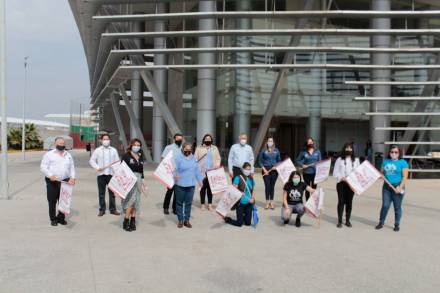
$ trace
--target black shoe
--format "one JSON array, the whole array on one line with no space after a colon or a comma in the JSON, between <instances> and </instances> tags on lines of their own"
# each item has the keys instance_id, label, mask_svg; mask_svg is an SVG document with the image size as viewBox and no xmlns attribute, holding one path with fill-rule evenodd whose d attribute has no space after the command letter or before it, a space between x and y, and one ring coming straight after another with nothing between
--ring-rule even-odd
<instances>
[{"instance_id":1,"label":"black shoe","mask_svg":"<svg viewBox=\"0 0 440 293\"><path fill-rule=\"evenodd\" d=\"M123 225L123 230L128 231L126 232L131 232L129 220L130 219L124 218Z\"/></svg>"},{"instance_id":2,"label":"black shoe","mask_svg":"<svg viewBox=\"0 0 440 293\"><path fill-rule=\"evenodd\" d=\"M229 217L225 217L224 220L226 223L230 223L231 222L231 218Z\"/></svg>"},{"instance_id":3,"label":"black shoe","mask_svg":"<svg viewBox=\"0 0 440 293\"><path fill-rule=\"evenodd\" d=\"M169 210L168 209L164 209L164 213L165 215L169 215Z\"/></svg>"},{"instance_id":4,"label":"black shoe","mask_svg":"<svg viewBox=\"0 0 440 293\"><path fill-rule=\"evenodd\" d=\"M301 228L301 219L297 217L295 222L295 226L299 228L300 226Z\"/></svg>"},{"instance_id":5,"label":"black shoe","mask_svg":"<svg viewBox=\"0 0 440 293\"><path fill-rule=\"evenodd\" d=\"M98 217L102 217L105 213L105 211L100 211L99 210Z\"/></svg>"},{"instance_id":6,"label":"black shoe","mask_svg":"<svg viewBox=\"0 0 440 293\"><path fill-rule=\"evenodd\" d=\"M395 225L393 230L396 232L399 232L400 230L400 226L399 225Z\"/></svg>"},{"instance_id":7,"label":"black shoe","mask_svg":"<svg viewBox=\"0 0 440 293\"><path fill-rule=\"evenodd\" d=\"M131 217L129 226L131 231L136 231L135 217Z\"/></svg>"},{"instance_id":8,"label":"black shoe","mask_svg":"<svg viewBox=\"0 0 440 293\"><path fill-rule=\"evenodd\" d=\"M342 228L342 223L340 222L338 222L337 226L336 224L337 228Z\"/></svg>"},{"instance_id":9,"label":"black shoe","mask_svg":"<svg viewBox=\"0 0 440 293\"><path fill-rule=\"evenodd\" d=\"M174 210L171 212L175 215L177 215L177 212Z\"/></svg>"},{"instance_id":10,"label":"black shoe","mask_svg":"<svg viewBox=\"0 0 440 293\"><path fill-rule=\"evenodd\" d=\"M57 222L61 225L67 225L67 223L65 219L58 219Z\"/></svg>"},{"instance_id":11,"label":"black shoe","mask_svg":"<svg viewBox=\"0 0 440 293\"><path fill-rule=\"evenodd\" d=\"M345 225L350 228L352 227L352 223L351 225L350 221L346 221Z\"/></svg>"},{"instance_id":12,"label":"black shoe","mask_svg":"<svg viewBox=\"0 0 440 293\"><path fill-rule=\"evenodd\" d=\"M380 224L380 223L374 228L377 230L379 230L383 228L383 224Z\"/></svg>"},{"instance_id":13,"label":"black shoe","mask_svg":"<svg viewBox=\"0 0 440 293\"><path fill-rule=\"evenodd\" d=\"M51 226L57 226L58 225L58 221L56 220L51 220Z\"/></svg>"},{"instance_id":14,"label":"black shoe","mask_svg":"<svg viewBox=\"0 0 440 293\"><path fill-rule=\"evenodd\" d=\"M283 220L284 225L287 225L289 222L289 220Z\"/></svg>"}]
</instances>

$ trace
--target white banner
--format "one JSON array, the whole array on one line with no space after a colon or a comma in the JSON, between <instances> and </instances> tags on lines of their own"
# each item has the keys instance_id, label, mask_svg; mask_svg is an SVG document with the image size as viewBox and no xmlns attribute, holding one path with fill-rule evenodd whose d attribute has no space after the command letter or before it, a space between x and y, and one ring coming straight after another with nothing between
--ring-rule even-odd
<instances>
[{"instance_id":1,"label":"white banner","mask_svg":"<svg viewBox=\"0 0 440 293\"><path fill-rule=\"evenodd\" d=\"M124 161L118 164L114 164L112 167L114 171L114 174L107 187L114 192L114 194L124 199L125 199L127 195L131 190L137 182L137 178L133 172Z\"/></svg>"},{"instance_id":2,"label":"white banner","mask_svg":"<svg viewBox=\"0 0 440 293\"><path fill-rule=\"evenodd\" d=\"M201 176L205 176L206 171L207 173L206 163L207 159L207 155L204 155L198 162L199 167L200 171L200 173L203 175Z\"/></svg>"},{"instance_id":3,"label":"white banner","mask_svg":"<svg viewBox=\"0 0 440 293\"><path fill-rule=\"evenodd\" d=\"M349 185L354 192L359 195L363 193L375 183L382 175L370 162L366 160L362 164L355 168L345 180Z\"/></svg>"},{"instance_id":4,"label":"white banner","mask_svg":"<svg viewBox=\"0 0 440 293\"><path fill-rule=\"evenodd\" d=\"M324 209L324 200L325 194L323 189L321 188L317 188L314 193L311 194L308 200L305 205L305 209L307 213L311 216L315 218L318 218L321 214Z\"/></svg>"},{"instance_id":5,"label":"white banner","mask_svg":"<svg viewBox=\"0 0 440 293\"><path fill-rule=\"evenodd\" d=\"M66 182L61 182L60 197L59 196L58 206L58 210L64 214L67 215L71 214L70 213L70 209L72 196L73 190L73 185L70 184Z\"/></svg>"},{"instance_id":6,"label":"white banner","mask_svg":"<svg viewBox=\"0 0 440 293\"><path fill-rule=\"evenodd\" d=\"M223 195L217 205L216 212L222 216L223 217L225 217L234 205L238 201L240 200L242 196L242 191L241 193L238 189L231 185L229 185L227 189L224 191Z\"/></svg>"},{"instance_id":7,"label":"white banner","mask_svg":"<svg viewBox=\"0 0 440 293\"><path fill-rule=\"evenodd\" d=\"M323 160L316 163L315 167L316 169L316 173L314 181L314 184L318 184L323 182L328 179L330 173L331 163L331 159L326 159L328 160Z\"/></svg>"},{"instance_id":8,"label":"white banner","mask_svg":"<svg viewBox=\"0 0 440 293\"><path fill-rule=\"evenodd\" d=\"M279 176L283 183L286 183L288 180L292 172L296 170L296 169L291 159L289 158L288 158L276 166L276 170L277 170Z\"/></svg>"},{"instance_id":9,"label":"white banner","mask_svg":"<svg viewBox=\"0 0 440 293\"><path fill-rule=\"evenodd\" d=\"M175 168L173 151L170 151L166 156L161 162L153 174L158 180L168 188L171 189L174 185L175 184L174 175Z\"/></svg>"},{"instance_id":10,"label":"white banner","mask_svg":"<svg viewBox=\"0 0 440 293\"><path fill-rule=\"evenodd\" d=\"M212 194L215 194L223 192L228 188L228 182L226 174L223 167L219 167L221 168L214 169L207 172L207 176L209 184Z\"/></svg>"}]
</instances>

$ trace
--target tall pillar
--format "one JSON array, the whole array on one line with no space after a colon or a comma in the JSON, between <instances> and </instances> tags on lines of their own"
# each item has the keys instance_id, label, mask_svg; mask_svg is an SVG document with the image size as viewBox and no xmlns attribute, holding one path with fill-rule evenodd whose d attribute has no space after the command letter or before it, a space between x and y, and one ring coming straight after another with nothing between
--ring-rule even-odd
<instances>
[{"instance_id":1,"label":"tall pillar","mask_svg":"<svg viewBox=\"0 0 440 293\"><path fill-rule=\"evenodd\" d=\"M376 131L375 127L385 127L390 125L390 116L379 116L373 115L370 119L370 135L373 146L373 151L385 153L385 148L384 141L389 140L389 131ZM371 47L382 48L389 48L391 44L391 37L388 35L376 35L371 37ZM387 97L391 95L391 85L373 85L371 88L371 97ZM371 71L371 81L390 81L391 74L391 70L375 69ZM387 53L373 53L371 57L371 64L390 65L391 63L391 55ZM388 18L372 18L370 25L372 29L391 29L391 20ZM391 0L371 0L371 9L379 11L387 11L391 10ZM390 101L372 101L370 105L372 112L389 112L390 108Z\"/></svg>"},{"instance_id":2,"label":"tall pillar","mask_svg":"<svg viewBox=\"0 0 440 293\"><path fill-rule=\"evenodd\" d=\"M237 139L240 133L245 133L250 136L251 105L251 71L248 69L236 69L236 89L234 113L234 139ZM241 52L236 54L237 64L251 64L251 52ZM237 27L244 30L251 29L252 23L250 18L239 18L237 21ZM251 0L242 0L237 2L237 11L247 11L251 10ZM237 47L250 47L250 36L239 36L237 39Z\"/></svg>"},{"instance_id":3,"label":"tall pillar","mask_svg":"<svg viewBox=\"0 0 440 293\"><path fill-rule=\"evenodd\" d=\"M163 150L166 136L166 130L164 120L161 112L156 102L153 106L152 137L153 149L153 158L154 162L160 162L162 150ZM167 70L156 70L154 73L154 80L159 90L163 95L166 101L167 99L167 90L168 75ZM165 65L167 62L167 58L166 54L154 54L154 65ZM166 48L166 37L159 37L154 39L154 49L162 49ZM166 31L166 21L162 20L155 21L155 32ZM168 3L156 3L156 13L168 13Z\"/></svg>"},{"instance_id":4,"label":"tall pillar","mask_svg":"<svg viewBox=\"0 0 440 293\"><path fill-rule=\"evenodd\" d=\"M216 131L215 122L216 114L215 110L216 80L216 71L212 69L200 69L198 72L197 106L197 135L198 143L200 143L204 134L211 133L215 138L215 129ZM216 53L199 53L198 58L199 64L215 64L216 60ZM200 48L216 47L216 36L207 36L198 38ZM199 12L216 12L216 1L199 1ZM212 18L208 19L203 19L199 20L199 30L216 30L216 20Z\"/></svg>"},{"instance_id":5,"label":"tall pillar","mask_svg":"<svg viewBox=\"0 0 440 293\"><path fill-rule=\"evenodd\" d=\"M139 72L133 72L131 82L131 101L136 119L136 123L142 128L143 122L143 90L142 81ZM131 28L132 32L138 32L142 31L142 22L133 22ZM130 125L130 135L131 139L137 137L135 125L134 127L134 120ZM135 42L138 48L142 48L142 44L141 40L137 39L136 38Z\"/></svg>"}]
</instances>

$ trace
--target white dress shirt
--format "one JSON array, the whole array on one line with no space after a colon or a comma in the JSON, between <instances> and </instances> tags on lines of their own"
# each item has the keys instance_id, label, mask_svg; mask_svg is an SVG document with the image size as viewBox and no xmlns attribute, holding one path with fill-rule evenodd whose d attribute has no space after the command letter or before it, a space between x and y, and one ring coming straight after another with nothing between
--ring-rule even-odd
<instances>
[{"instance_id":1,"label":"white dress shirt","mask_svg":"<svg viewBox=\"0 0 440 293\"><path fill-rule=\"evenodd\" d=\"M228 167L230 172L232 172L234 166L235 167L242 168L243 164L246 162L250 163L252 170L252 174L254 171L254 156L253 151L251 146L247 144L244 146L238 143L233 145L232 146L229 153L228 162Z\"/></svg>"},{"instance_id":2,"label":"white dress shirt","mask_svg":"<svg viewBox=\"0 0 440 293\"><path fill-rule=\"evenodd\" d=\"M57 150L49 150L43 157L40 167L40 169L44 175L48 178L52 176L56 176L58 181L62 181L68 178L75 179L75 173L74 162L72 156L67 151L63 151L62 153Z\"/></svg>"},{"instance_id":3,"label":"white dress shirt","mask_svg":"<svg viewBox=\"0 0 440 293\"><path fill-rule=\"evenodd\" d=\"M108 147L100 146L94 151L89 161L90 166L94 168L95 170L100 169L102 169L99 173L98 171L98 176L103 175L113 175L113 170L111 167L107 167L111 164L115 162L120 160L118 153L116 149L110 146ZM105 166L107 168L104 169L103 169Z\"/></svg>"},{"instance_id":4,"label":"white dress shirt","mask_svg":"<svg viewBox=\"0 0 440 293\"><path fill-rule=\"evenodd\" d=\"M359 159L355 157L355 161L353 163L351 157L346 157L348 158L343 159L340 157L336 160L333 172L333 176L336 178L338 183L344 178L348 176L352 171L355 168L360 165Z\"/></svg>"}]
</instances>

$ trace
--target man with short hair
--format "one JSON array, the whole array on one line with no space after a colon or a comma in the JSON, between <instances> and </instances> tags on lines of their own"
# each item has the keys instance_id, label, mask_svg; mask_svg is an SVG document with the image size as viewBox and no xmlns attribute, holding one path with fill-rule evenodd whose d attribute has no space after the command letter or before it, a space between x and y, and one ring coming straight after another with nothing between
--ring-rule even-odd
<instances>
[{"instance_id":1,"label":"man with short hair","mask_svg":"<svg viewBox=\"0 0 440 293\"><path fill-rule=\"evenodd\" d=\"M251 164L251 172L254 173L254 155L253 150L251 146L247 144L247 136L245 133L241 133L239 137L239 143L234 144L230 149L228 160L228 165L229 173L232 178L241 174L241 170L243 166L243 164L247 162Z\"/></svg>"},{"instance_id":2,"label":"man with short hair","mask_svg":"<svg viewBox=\"0 0 440 293\"><path fill-rule=\"evenodd\" d=\"M167 156L170 151L174 152L173 153L173 160L181 153L181 149L183 141L183 135L177 132L174 136L174 142L171 144L166 146L164 150L161 155L162 160ZM173 197L174 191L174 185L171 189L167 187L167 191L165 195L164 202L163 204L164 214L168 215L169 213L169 209L171 198L173 198L172 202L172 206L173 214L176 214L176 201L175 194Z\"/></svg>"},{"instance_id":3,"label":"man with short hair","mask_svg":"<svg viewBox=\"0 0 440 293\"><path fill-rule=\"evenodd\" d=\"M116 210L115 197L114 193L109 189L108 189L108 185L111 179L113 174L113 170L111 167L112 164L120 160L117 150L110 145L110 136L107 134L103 134L101 137L101 146L95 149L89 161L90 166L96 170L97 174L97 180L99 200L99 210L98 217L102 217L105 213L106 209L105 195L107 187L109 196L109 208L110 214L117 215L121 214Z\"/></svg>"},{"instance_id":4,"label":"man with short hair","mask_svg":"<svg viewBox=\"0 0 440 293\"><path fill-rule=\"evenodd\" d=\"M59 200L62 180L70 184L75 185L75 171L73 158L65 149L65 140L61 137L57 137L55 140L55 149L47 151L43 158L40 167L40 169L45 176L45 179L47 191L47 197L49 208L49 215L52 226L57 226L58 224L65 225L67 224L64 213L59 212L56 215L56 206Z\"/></svg>"}]
</instances>

